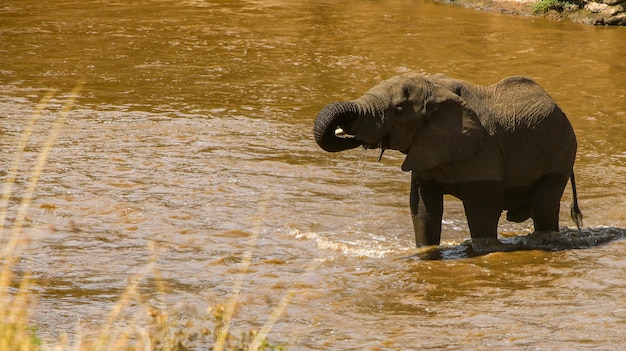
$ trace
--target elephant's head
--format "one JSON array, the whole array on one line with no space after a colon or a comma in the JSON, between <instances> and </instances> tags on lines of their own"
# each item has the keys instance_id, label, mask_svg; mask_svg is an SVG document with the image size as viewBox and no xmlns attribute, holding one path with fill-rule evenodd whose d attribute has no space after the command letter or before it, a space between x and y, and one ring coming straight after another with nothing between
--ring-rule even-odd
<instances>
[{"instance_id":1,"label":"elephant's head","mask_svg":"<svg viewBox=\"0 0 626 351\"><path fill-rule=\"evenodd\" d=\"M339 102L328 105L318 113L314 128L315 139L321 148L330 152L341 151L361 146L369 148L396 149L408 155L402 167L405 171L430 169L449 162L469 159L482 147L487 133L474 112L460 96L430 80L427 76L410 73L391 78L382 82L356 100L347 102Z\"/></svg>"}]
</instances>

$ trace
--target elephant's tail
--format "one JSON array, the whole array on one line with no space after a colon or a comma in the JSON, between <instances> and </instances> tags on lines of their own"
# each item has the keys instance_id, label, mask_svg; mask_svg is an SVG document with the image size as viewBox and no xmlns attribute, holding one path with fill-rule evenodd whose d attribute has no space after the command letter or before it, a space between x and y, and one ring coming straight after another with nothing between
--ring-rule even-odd
<instances>
[{"instance_id":1,"label":"elephant's tail","mask_svg":"<svg viewBox=\"0 0 626 351\"><path fill-rule=\"evenodd\" d=\"M583 225L583 216L578 204L577 193L574 174L573 169L570 178L573 194L573 202L570 209L570 214L572 219L577 226L579 231Z\"/></svg>"}]
</instances>

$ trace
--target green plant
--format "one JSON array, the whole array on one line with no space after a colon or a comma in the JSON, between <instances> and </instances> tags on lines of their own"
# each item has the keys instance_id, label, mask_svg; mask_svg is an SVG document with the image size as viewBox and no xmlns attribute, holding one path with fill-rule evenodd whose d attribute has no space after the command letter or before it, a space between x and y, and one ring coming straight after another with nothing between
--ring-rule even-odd
<instances>
[{"instance_id":1,"label":"green plant","mask_svg":"<svg viewBox=\"0 0 626 351\"><path fill-rule=\"evenodd\" d=\"M539 14L548 12L550 10L555 10L560 12L571 9L574 5L568 1L560 0L540 0L540 1L533 3L531 7L534 14Z\"/></svg>"},{"instance_id":2,"label":"green plant","mask_svg":"<svg viewBox=\"0 0 626 351\"><path fill-rule=\"evenodd\" d=\"M15 261L9 259L0 271L0 350L15 351L41 351L41 341L36 334L36 328L29 325L29 318L34 305L33 299L31 295L31 286L34 280L28 276L23 277L18 289L13 292L11 287L15 285L16 280L12 271L12 265Z\"/></svg>"}]
</instances>

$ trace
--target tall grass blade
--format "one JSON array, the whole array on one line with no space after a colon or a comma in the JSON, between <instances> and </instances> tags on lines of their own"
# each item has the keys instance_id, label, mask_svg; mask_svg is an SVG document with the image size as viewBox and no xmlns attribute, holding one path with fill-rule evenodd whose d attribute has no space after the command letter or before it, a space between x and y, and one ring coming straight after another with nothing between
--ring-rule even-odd
<instances>
[{"instance_id":1,"label":"tall grass blade","mask_svg":"<svg viewBox=\"0 0 626 351\"><path fill-rule=\"evenodd\" d=\"M80 82L73 89L68 99L65 103L59 116L55 121L39 154L31 176L28 182L27 188L20 204L12 230L12 239L5 245L2 257L7 257L16 247L21 229L35 189L48 157L69 112L83 87L84 83Z\"/></svg>"},{"instance_id":2,"label":"tall grass blade","mask_svg":"<svg viewBox=\"0 0 626 351\"><path fill-rule=\"evenodd\" d=\"M2 197L0 200L0 241L1 243L4 233L4 225L8 209L8 203L12 193L12 189L16 178L18 169L20 165L23 153L32 133L33 129L43 110L48 104L56 91L51 89L46 93L38 103L35 111L30 117L24 130L16 151L13 158L13 162L8 172L7 179L5 183Z\"/></svg>"},{"instance_id":3,"label":"tall grass blade","mask_svg":"<svg viewBox=\"0 0 626 351\"><path fill-rule=\"evenodd\" d=\"M253 252L260 233L267 208L271 197L271 193L267 193L261 203L257 215L257 224L253 231L253 236L251 240L251 248L244 253L239 272L239 279L235 282L232 293L233 294L226 306L225 306L223 314L223 325L217 332L215 338L214 351L223 351L225 346L229 328L233 317L235 308L237 304L245 276L250 265Z\"/></svg>"}]
</instances>

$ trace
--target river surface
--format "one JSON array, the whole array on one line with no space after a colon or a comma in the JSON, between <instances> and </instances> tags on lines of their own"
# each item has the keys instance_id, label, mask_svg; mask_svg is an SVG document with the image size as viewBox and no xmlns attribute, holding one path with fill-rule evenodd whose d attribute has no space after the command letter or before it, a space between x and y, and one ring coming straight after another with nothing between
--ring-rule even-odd
<instances>
[{"instance_id":1,"label":"river surface","mask_svg":"<svg viewBox=\"0 0 626 351\"><path fill-rule=\"evenodd\" d=\"M607 28L481 12L424 1L227 1L59 1L5 0L0 8L0 182L8 199L3 246L21 228L13 269L17 280L29 275L34 278L31 323L44 343L54 344L65 334L71 340L94 338L102 332L148 328L149 318L140 317L156 310L188 329L213 328L213 306L238 300L230 329L233 334L269 328L268 340L292 350L402 350L421 349L612 350L626 347L626 239L626 148L626 28ZM446 197L441 248L415 249L408 205L409 175L399 170L404 156L391 150L377 163L378 152L358 149L336 154L322 152L311 137L315 114L328 103L356 98L380 81L408 70L445 75L487 85L511 75L528 75L544 87L570 117L580 143L575 170L585 229L578 234L568 216L572 190L568 185L562 200L561 225L571 228L534 243L519 238L530 233L533 224L500 222L500 237L527 250L475 255L465 240L470 237L460 201ZM49 137L59 130L31 196L28 187ZM193 349L208 349L213 336L189 341ZM20 149L20 140L31 130L29 141Z\"/></svg>"}]
</instances>

